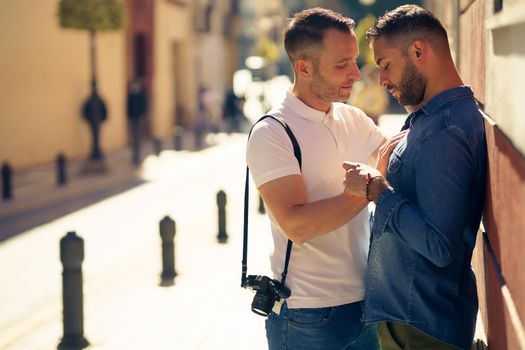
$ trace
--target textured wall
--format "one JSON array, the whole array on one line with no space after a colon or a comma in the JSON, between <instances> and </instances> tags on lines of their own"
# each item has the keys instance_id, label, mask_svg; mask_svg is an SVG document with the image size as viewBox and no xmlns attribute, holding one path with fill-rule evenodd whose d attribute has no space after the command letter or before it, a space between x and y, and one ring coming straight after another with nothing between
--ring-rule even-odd
<instances>
[{"instance_id":1,"label":"textured wall","mask_svg":"<svg viewBox=\"0 0 525 350\"><path fill-rule=\"evenodd\" d=\"M58 152L63 152L69 157L89 155L91 139L89 128L82 118L80 110L90 91L89 37L86 31L59 28L58 13L58 0L19 0L15 1L2 1L0 7L0 161L9 160L12 166L17 167L54 160ZM99 91L106 102L109 115L101 130L101 146L105 150L123 145L125 141L125 71L124 67L125 37L123 31L100 34L97 39Z\"/></svg>"},{"instance_id":2,"label":"textured wall","mask_svg":"<svg viewBox=\"0 0 525 350\"><path fill-rule=\"evenodd\" d=\"M193 40L195 40L193 33L191 10L190 6L178 6L174 3L156 0L154 8L154 31L155 35L154 48L154 72L152 84L152 132L155 137L168 137L177 121L177 101L184 101L187 111L193 111L196 104L196 97L194 93L197 89L197 85L194 60L192 59L193 53Z\"/></svg>"},{"instance_id":3,"label":"textured wall","mask_svg":"<svg viewBox=\"0 0 525 350\"><path fill-rule=\"evenodd\" d=\"M523 320L525 320L525 294L524 261L521 257L525 244L525 160L518 146L521 141L508 126L518 123L523 124L523 119L512 106L521 104L522 95L520 79L514 79L525 66L525 57L519 57L524 48L521 42L525 28L519 21L525 21L525 12L520 20L506 21L505 16L515 16L515 8L509 7L510 1L504 2L504 10L498 13L494 13L493 1L471 0L459 2L459 69L466 83L471 84L479 100L485 104L487 141L489 162L486 206L484 214L484 225L485 235L480 235L475 253L474 266L477 272L480 301L480 313L482 317L489 348L494 349L519 349L525 346L523 336Z\"/></svg>"},{"instance_id":4,"label":"textured wall","mask_svg":"<svg viewBox=\"0 0 525 350\"><path fill-rule=\"evenodd\" d=\"M457 53L456 62L465 83L472 86L478 99L485 105L486 116L485 121L489 161L486 204L483 221L484 226L478 237L472 263L478 280L478 290L483 328L478 335L487 342L490 349L498 350L511 349L525 349L525 334L523 325L525 320L525 260L522 253L525 248L525 123L521 111L524 92L525 70L525 46L522 41L525 34L525 2L515 0L503 0L503 10L495 12L493 0L459 0L455 1L427 1L428 7L443 19L444 24L458 23L452 30L457 42ZM457 11L446 11L451 2L456 4ZM447 16L458 16L455 20Z\"/></svg>"},{"instance_id":5,"label":"textured wall","mask_svg":"<svg viewBox=\"0 0 525 350\"><path fill-rule=\"evenodd\" d=\"M463 5L460 5L459 10L460 15L458 25L459 26L458 39L459 46L457 64L465 84L471 85L475 93L477 99L484 103L485 85L485 37L484 33L485 1L462 1Z\"/></svg>"}]
</instances>

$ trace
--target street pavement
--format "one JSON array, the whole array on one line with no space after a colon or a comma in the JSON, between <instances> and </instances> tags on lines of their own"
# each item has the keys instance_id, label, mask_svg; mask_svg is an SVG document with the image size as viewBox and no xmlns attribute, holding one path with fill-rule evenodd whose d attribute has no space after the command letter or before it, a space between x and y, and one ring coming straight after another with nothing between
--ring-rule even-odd
<instances>
[{"instance_id":1,"label":"street pavement","mask_svg":"<svg viewBox=\"0 0 525 350\"><path fill-rule=\"evenodd\" d=\"M56 187L49 180L47 185L33 185L9 203L0 205L0 236L8 228L13 236L0 241L0 350L55 349L62 338L62 266L60 262L59 240L72 230L84 240L85 254L83 265L84 297L84 334L92 349L267 349L263 319L249 310L254 293L240 287L244 180L245 170L244 152L246 134L216 134L209 142L211 146L199 151L164 150L157 156L150 154L138 169L129 165L129 158L119 151L108 155L109 172L97 179L90 177L71 181L66 189ZM252 183L250 203L250 219L249 274L269 274L268 256L272 247L267 216L258 213L258 196ZM165 287L159 286L162 267L159 223L167 215L176 222L175 251L175 267L177 274L174 286ZM218 227L216 195L221 189L227 194L226 219L228 242L222 245L217 241ZM39 225L20 232L15 230L34 214L47 210ZM403 120L399 116L388 118L386 133L392 134ZM28 178L52 174L52 164L34 171ZM52 217L53 210L60 213Z\"/></svg>"},{"instance_id":2,"label":"street pavement","mask_svg":"<svg viewBox=\"0 0 525 350\"><path fill-rule=\"evenodd\" d=\"M140 184L128 190L29 230L0 243L0 349L55 349L62 337L61 264L59 258L59 241L68 231L74 231L85 240L85 258L83 266L84 282L84 334L93 349L265 349L264 320L249 310L253 293L240 288L242 244L242 203L244 184L244 156L245 134L218 135L217 145L198 152L184 151L162 151L159 156L149 156L142 165ZM267 262L270 247L267 218L257 212L257 197L252 195L250 255L249 267L252 273L268 273ZM176 221L175 249L177 278L173 287L159 287L162 266L159 221L167 215ZM223 189L227 195L227 232L230 238L226 244L217 243L218 231L216 193Z\"/></svg>"}]
</instances>

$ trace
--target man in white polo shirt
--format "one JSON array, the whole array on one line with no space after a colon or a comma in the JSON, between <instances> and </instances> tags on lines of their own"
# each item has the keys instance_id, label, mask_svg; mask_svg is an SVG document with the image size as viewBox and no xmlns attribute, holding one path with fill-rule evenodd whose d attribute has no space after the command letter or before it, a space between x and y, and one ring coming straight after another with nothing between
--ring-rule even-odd
<instances>
[{"instance_id":1,"label":"man in white polo shirt","mask_svg":"<svg viewBox=\"0 0 525 350\"><path fill-rule=\"evenodd\" d=\"M274 278L279 279L283 270L288 238L293 242L286 285L291 291L291 296L271 313L266 321L269 349L378 349L375 329L366 327L361 323L364 282L369 243L368 200L344 193L342 162L350 160L366 163L384 141L385 137L372 121L360 109L337 102L348 101L353 83L361 78L356 62L358 50L353 20L327 9L315 8L298 13L292 18L284 32L284 45L294 69L294 84L283 102L268 113L286 122L297 139L302 155L302 169L295 158L291 141L282 125L269 117L254 126L247 148L247 162L256 185L268 209L274 245L271 261Z\"/></svg>"}]
</instances>

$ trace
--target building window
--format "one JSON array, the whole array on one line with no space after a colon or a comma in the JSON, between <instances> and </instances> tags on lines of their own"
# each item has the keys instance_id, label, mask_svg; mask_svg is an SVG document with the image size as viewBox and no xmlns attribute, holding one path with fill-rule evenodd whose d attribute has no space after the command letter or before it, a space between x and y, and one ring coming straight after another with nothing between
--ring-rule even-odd
<instances>
[{"instance_id":1,"label":"building window","mask_svg":"<svg viewBox=\"0 0 525 350\"><path fill-rule=\"evenodd\" d=\"M500 12L503 8L503 0L494 0L494 13Z\"/></svg>"}]
</instances>

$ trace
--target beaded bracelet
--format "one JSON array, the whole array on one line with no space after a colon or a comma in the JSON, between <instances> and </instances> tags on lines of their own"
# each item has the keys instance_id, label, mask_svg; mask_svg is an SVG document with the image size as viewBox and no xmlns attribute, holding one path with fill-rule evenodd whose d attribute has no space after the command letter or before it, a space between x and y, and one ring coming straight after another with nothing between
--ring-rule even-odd
<instances>
[{"instance_id":1,"label":"beaded bracelet","mask_svg":"<svg viewBox=\"0 0 525 350\"><path fill-rule=\"evenodd\" d=\"M368 201L372 201L369 198L369 185L372 180L372 178L369 172L368 174L367 172L366 192L366 198Z\"/></svg>"},{"instance_id":2,"label":"beaded bracelet","mask_svg":"<svg viewBox=\"0 0 525 350\"><path fill-rule=\"evenodd\" d=\"M377 175L372 177L369 172L367 175L366 192L366 199L369 201L373 201L369 196L369 186L372 181L377 178L383 178L383 176L379 175Z\"/></svg>"}]
</instances>

